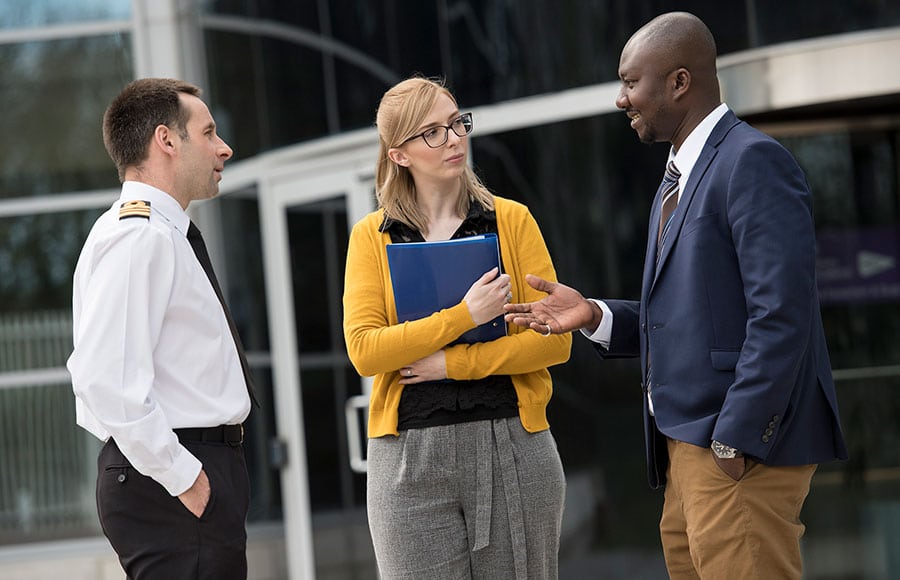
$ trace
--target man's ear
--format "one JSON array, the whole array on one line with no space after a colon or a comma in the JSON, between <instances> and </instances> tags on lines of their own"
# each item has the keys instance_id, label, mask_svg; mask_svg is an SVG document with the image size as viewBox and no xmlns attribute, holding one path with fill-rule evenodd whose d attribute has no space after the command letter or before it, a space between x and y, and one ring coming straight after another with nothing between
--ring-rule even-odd
<instances>
[{"instance_id":1,"label":"man's ear","mask_svg":"<svg viewBox=\"0 0 900 580\"><path fill-rule=\"evenodd\" d=\"M156 128L153 135L152 144L166 154L170 155L175 152L174 133L169 127L163 124L159 124Z\"/></svg>"},{"instance_id":2,"label":"man's ear","mask_svg":"<svg viewBox=\"0 0 900 580\"><path fill-rule=\"evenodd\" d=\"M392 148L388 150L388 158L396 164L403 167L408 167L410 164L410 160L406 153L401 150L397 148Z\"/></svg>"},{"instance_id":3,"label":"man's ear","mask_svg":"<svg viewBox=\"0 0 900 580\"><path fill-rule=\"evenodd\" d=\"M677 99L681 97L689 89L692 79L690 71L682 66L671 73L668 80L671 88L673 97Z\"/></svg>"}]
</instances>

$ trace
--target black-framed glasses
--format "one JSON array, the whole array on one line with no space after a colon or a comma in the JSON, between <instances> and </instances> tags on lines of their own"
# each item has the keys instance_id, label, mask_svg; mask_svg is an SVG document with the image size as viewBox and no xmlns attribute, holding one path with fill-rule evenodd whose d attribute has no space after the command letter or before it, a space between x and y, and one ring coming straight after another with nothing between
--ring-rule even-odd
<instances>
[{"instance_id":1,"label":"black-framed glasses","mask_svg":"<svg viewBox=\"0 0 900 580\"><path fill-rule=\"evenodd\" d=\"M432 127L419 134L410 137L403 142L403 144L421 137L430 148L437 148L442 146L447 142L450 129L459 137L463 137L471 133L474 127L472 113L464 113L452 121L450 125L440 125Z\"/></svg>"}]
</instances>

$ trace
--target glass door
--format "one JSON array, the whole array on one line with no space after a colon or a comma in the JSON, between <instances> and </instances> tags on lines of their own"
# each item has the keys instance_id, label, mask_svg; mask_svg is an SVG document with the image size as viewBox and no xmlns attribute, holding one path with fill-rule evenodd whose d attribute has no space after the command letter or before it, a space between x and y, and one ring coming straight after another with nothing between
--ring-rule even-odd
<instances>
[{"instance_id":1,"label":"glass door","mask_svg":"<svg viewBox=\"0 0 900 580\"><path fill-rule=\"evenodd\" d=\"M262 197L264 246L272 333L273 369L278 438L271 450L280 457L288 576L292 579L376 580L377 572L365 514L365 475L358 472L359 458L351 463L348 422L356 416L346 411L348 402L365 398L365 386L347 357L342 330L342 302L344 267L350 227L371 208L370 179L344 168L316 175L297 173L270 180Z\"/></svg>"}]
</instances>

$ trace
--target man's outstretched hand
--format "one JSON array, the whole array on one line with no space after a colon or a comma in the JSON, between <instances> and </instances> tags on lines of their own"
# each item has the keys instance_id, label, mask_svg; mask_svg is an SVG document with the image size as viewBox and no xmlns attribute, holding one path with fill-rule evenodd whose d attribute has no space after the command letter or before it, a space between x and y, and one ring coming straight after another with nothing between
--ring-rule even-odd
<instances>
[{"instance_id":1,"label":"man's outstretched hand","mask_svg":"<svg viewBox=\"0 0 900 580\"><path fill-rule=\"evenodd\" d=\"M537 302L510 304L504 305L506 322L532 329L544 335L566 333L583 328L591 332L596 330L602 317L602 312L596 304L585 299L580 292L563 284L551 282L530 274L526 278L526 282L536 290L547 293L546 297Z\"/></svg>"}]
</instances>

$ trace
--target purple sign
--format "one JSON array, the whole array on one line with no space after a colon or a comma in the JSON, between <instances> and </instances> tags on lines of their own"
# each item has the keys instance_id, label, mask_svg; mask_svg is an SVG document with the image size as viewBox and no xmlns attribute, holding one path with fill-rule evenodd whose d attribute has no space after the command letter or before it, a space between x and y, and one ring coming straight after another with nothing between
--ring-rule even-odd
<instances>
[{"instance_id":1,"label":"purple sign","mask_svg":"<svg viewBox=\"0 0 900 580\"><path fill-rule=\"evenodd\" d=\"M817 276L821 304L871 302L890 302L900 300L900 231L892 227L847 230L824 230L817 233Z\"/></svg>"}]
</instances>

